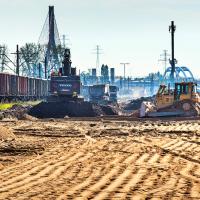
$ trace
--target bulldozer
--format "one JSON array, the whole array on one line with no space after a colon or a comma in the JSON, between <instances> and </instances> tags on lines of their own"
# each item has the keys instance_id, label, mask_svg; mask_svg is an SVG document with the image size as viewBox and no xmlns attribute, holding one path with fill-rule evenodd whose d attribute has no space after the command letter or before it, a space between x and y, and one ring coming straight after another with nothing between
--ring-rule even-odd
<instances>
[{"instance_id":1,"label":"bulldozer","mask_svg":"<svg viewBox=\"0 0 200 200\"><path fill-rule=\"evenodd\" d=\"M179 83L175 83L174 88L175 89L170 89L170 85L166 86L167 85L160 85L160 86L153 102L144 102L141 104L140 111L140 117L158 117L179 116L196 116L200 114L200 96L197 91L197 83L193 82L181 82Z\"/></svg>"}]
</instances>

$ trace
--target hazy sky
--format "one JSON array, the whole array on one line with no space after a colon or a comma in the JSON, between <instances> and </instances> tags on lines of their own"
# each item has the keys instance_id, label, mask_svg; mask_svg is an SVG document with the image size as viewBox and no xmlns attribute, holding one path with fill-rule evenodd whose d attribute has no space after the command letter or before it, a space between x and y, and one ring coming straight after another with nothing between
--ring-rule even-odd
<instances>
[{"instance_id":1,"label":"hazy sky","mask_svg":"<svg viewBox=\"0 0 200 200\"><path fill-rule=\"evenodd\" d=\"M104 51L100 58L100 64L107 64L112 67L116 67L119 74L123 69L119 62L130 62L131 64L127 68L127 74L134 76L141 76L158 70L163 71L162 63L158 64L159 56L165 48L170 51L170 34L167 29L173 19L177 27L175 35L175 42L176 57L180 66L189 66L196 77L200 77L200 0L103 0L0 0L0 17L1 21L0 36L0 44L4 43L9 46L10 51L14 51L16 44L22 45L27 42L37 42L47 14L49 5L55 5L55 14L60 35L67 34L72 44L71 48L73 65L83 70L90 68L96 64L96 55L91 53L98 43Z\"/></svg>"}]
</instances>

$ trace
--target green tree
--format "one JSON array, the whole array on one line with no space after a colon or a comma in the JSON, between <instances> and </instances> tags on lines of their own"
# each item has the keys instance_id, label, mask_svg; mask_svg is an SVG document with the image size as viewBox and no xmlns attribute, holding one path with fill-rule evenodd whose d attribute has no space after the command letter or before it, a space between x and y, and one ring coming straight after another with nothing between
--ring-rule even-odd
<instances>
[{"instance_id":1,"label":"green tree","mask_svg":"<svg viewBox=\"0 0 200 200\"><path fill-rule=\"evenodd\" d=\"M24 75L31 76L37 76L37 70L39 63L41 59L42 54L42 50L41 46L34 43L26 43L25 45L20 48L20 58L21 62L20 62L22 74Z\"/></svg>"}]
</instances>

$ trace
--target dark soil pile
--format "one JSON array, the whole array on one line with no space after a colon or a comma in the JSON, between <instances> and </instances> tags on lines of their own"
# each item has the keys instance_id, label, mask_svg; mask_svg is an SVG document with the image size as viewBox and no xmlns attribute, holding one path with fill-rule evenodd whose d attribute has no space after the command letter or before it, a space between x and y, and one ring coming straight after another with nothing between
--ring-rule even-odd
<instances>
[{"instance_id":1,"label":"dark soil pile","mask_svg":"<svg viewBox=\"0 0 200 200\"><path fill-rule=\"evenodd\" d=\"M0 119L6 118L10 118L23 119L25 114L27 113L31 106L14 105L13 105L11 108L0 112Z\"/></svg>"},{"instance_id":2,"label":"dark soil pile","mask_svg":"<svg viewBox=\"0 0 200 200\"><path fill-rule=\"evenodd\" d=\"M129 101L128 103L121 105L121 107L125 110L138 110L140 107L143 101L153 101L154 97L154 96L152 97L143 97Z\"/></svg>"},{"instance_id":3,"label":"dark soil pile","mask_svg":"<svg viewBox=\"0 0 200 200\"><path fill-rule=\"evenodd\" d=\"M42 102L35 106L30 109L28 113L30 115L39 118L63 118L67 116L72 117L92 117L106 115L117 115L118 113L117 109L114 108L116 107L110 106L105 106L89 103L91 102L79 102L72 101L68 102Z\"/></svg>"}]
</instances>

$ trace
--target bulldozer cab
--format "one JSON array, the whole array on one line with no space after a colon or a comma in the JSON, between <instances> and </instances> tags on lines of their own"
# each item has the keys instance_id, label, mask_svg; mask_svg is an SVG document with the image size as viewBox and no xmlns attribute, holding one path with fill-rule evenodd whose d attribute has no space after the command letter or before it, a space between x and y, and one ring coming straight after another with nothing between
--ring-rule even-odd
<instances>
[{"instance_id":1,"label":"bulldozer cab","mask_svg":"<svg viewBox=\"0 0 200 200\"><path fill-rule=\"evenodd\" d=\"M174 97L175 101L186 100L192 100L193 93L194 95L196 92L197 84L192 82L183 82L181 83L175 83Z\"/></svg>"},{"instance_id":2,"label":"bulldozer cab","mask_svg":"<svg viewBox=\"0 0 200 200\"><path fill-rule=\"evenodd\" d=\"M156 95L155 102L155 103L158 109L159 108L160 108L168 106L172 104L174 100L174 94L172 90L170 90L170 88L165 85L160 85L159 89Z\"/></svg>"}]
</instances>

